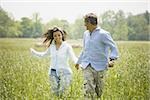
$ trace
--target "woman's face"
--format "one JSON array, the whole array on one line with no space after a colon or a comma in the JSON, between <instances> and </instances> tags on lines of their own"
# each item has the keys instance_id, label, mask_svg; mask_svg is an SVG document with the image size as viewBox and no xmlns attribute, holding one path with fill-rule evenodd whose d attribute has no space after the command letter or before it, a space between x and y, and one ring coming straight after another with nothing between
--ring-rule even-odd
<instances>
[{"instance_id":1,"label":"woman's face","mask_svg":"<svg viewBox=\"0 0 150 100\"><path fill-rule=\"evenodd\" d=\"M62 35L60 31L57 31L53 33L53 37L55 42L57 43L61 43L62 41Z\"/></svg>"}]
</instances>

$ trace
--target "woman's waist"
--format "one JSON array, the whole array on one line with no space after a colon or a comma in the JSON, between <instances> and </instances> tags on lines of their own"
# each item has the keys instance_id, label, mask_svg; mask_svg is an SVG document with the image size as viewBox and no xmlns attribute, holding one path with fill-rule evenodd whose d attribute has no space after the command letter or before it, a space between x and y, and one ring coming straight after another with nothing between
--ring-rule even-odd
<instances>
[{"instance_id":1,"label":"woman's waist","mask_svg":"<svg viewBox=\"0 0 150 100\"><path fill-rule=\"evenodd\" d=\"M68 73L72 73L72 71L70 67L68 66L50 66L50 70L53 69L55 69L57 73L63 72Z\"/></svg>"},{"instance_id":2,"label":"woman's waist","mask_svg":"<svg viewBox=\"0 0 150 100\"><path fill-rule=\"evenodd\" d=\"M72 72L73 74L72 70L66 69L54 69L50 68L49 71L49 75L51 75L52 71L56 71L55 72L57 76L66 75L71 75L72 77Z\"/></svg>"}]
</instances>

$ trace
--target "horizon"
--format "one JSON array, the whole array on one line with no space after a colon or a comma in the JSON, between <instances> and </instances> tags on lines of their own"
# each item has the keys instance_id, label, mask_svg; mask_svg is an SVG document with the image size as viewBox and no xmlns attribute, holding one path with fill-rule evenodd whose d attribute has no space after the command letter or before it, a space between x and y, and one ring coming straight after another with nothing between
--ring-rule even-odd
<instances>
[{"instance_id":1,"label":"horizon","mask_svg":"<svg viewBox=\"0 0 150 100\"><path fill-rule=\"evenodd\" d=\"M67 20L69 23L73 23L75 20L75 19L79 18L83 16L87 13L91 12L95 13L99 16L105 12L109 10L113 10L115 12L122 10L125 14L126 16L128 13L132 13L134 15L141 14L139 13L144 13L146 10L149 11L149 6L148 8L149 3L147 0L141 1L134 0L132 1L113 1L109 0L103 1L93 1L87 0L86 2L84 1L62 1L57 0L45 1L32 1L34 0L27 1L21 0L23 1L10 0L12 1L6 0L4 1L2 0L0 4L1 7L16 20L20 20L23 17L27 17L32 18L33 13L39 13L40 18L42 18L42 22L47 22L54 18Z\"/></svg>"}]
</instances>

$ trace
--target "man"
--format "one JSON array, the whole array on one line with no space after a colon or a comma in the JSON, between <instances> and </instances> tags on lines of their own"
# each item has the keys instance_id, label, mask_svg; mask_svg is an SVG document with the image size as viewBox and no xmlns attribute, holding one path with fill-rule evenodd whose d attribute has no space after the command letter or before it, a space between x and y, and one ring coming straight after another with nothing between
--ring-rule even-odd
<instances>
[{"instance_id":1,"label":"man","mask_svg":"<svg viewBox=\"0 0 150 100\"><path fill-rule=\"evenodd\" d=\"M85 92L84 96L87 98L92 98L101 97L103 88L103 78L106 72L108 66L111 67L115 66L114 65L114 59L115 61L118 57L118 52L117 47L115 43L110 35L110 33L104 30L97 26L98 24L97 17L95 14L91 13L85 15L84 20L87 31L84 32L83 41L83 49L81 53L77 63L75 66L78 70L79 68L79 64L81 64L82 72L83 70L84 80L84 88Z\"/></svg>"}]
</instances>

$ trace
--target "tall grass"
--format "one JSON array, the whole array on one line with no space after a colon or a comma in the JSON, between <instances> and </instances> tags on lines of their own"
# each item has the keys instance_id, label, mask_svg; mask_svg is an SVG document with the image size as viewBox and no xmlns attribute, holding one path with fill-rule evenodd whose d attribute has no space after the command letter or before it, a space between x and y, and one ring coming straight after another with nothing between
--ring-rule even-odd
<instances>
[{"instance_id":1,"label":"tall grass","mask_svg":"<svg viewBox=\"0 0 150 100\"><path fill-rule=\"evenodd\" d=\"M31 46L37 50L42 51L46 49L43 47L37 47L34 45L36 41L33 39L0 39L0 100L11 99L11 100L18 99L16 100L24 99L34 100L32 99L40 100L59 100L60 98L53 95L50 90L50 86L48 74L50 60L49 56L43 59L39 59L31 56L29 49ZM116 63L115 67L109 69L105 78L105 84L104 91L102 96L102 100L150 100L150 69L149 54L150 56L149 48L150 42L117 42L119 48L120 56L119 60ZM83 83L82 70L78 71L74 68L74 64L71 62L73 73L73 80L71 85L67 91L63 95L62 99L75 100L83 100L83 89L82 85ZM76 55L79 55L81 48L74 48Z\"/></svg>"}]
</instances>

